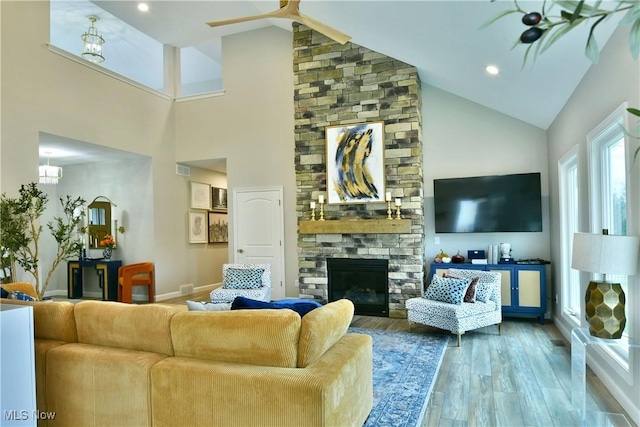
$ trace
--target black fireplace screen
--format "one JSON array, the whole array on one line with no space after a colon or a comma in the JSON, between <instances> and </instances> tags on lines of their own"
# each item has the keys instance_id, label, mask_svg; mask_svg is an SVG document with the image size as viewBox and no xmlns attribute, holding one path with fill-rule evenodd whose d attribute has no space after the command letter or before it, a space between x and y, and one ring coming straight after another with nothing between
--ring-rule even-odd
<instances>
[{"instance_id":1,"label":"black fireplace screen","mask_svg":"<svg viewBox=\"0 0 640 427\"><path fill-rule=\"evenodd\" d=\"M327 258L328 280L328 290L329 302L344 298L351 300L355 305L355 314L388 317L389 312L388 305L388 259L359 259Z\"/></svg>"}]
</instances>

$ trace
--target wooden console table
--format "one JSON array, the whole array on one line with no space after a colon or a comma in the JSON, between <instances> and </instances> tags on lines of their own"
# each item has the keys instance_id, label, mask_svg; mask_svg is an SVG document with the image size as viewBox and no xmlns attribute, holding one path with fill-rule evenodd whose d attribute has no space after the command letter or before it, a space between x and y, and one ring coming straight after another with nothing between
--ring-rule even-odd
<instances>
[{"instance_id":1,"label":"wooden console table","mask_svg":"<svg viewBox=\"0 0 640 427\"><path fill-rule=\"evenodd\" d=\"M303 220L299 222L299 233L302 234L406 234L411 233L411 219L384 219L361 220L351 219L315 221Z\"/></svg>"},{"instance_id":2,"label":"wooden console table","mask_svg":"<svg viewBox=\"0 0 640 427\"><path fill-rule=\"evenodd\" d=\"M72 260L68 261L68 298L82 298L83 294L83 272L84 268L91 267L95 269L99 281L99 285L103 292L103 300L113 301L117 301L118 279L118 269L122 264L122 260L103 260L105 259L95 260L85 259L83 260Z\"/></svg>"}]
</instances>

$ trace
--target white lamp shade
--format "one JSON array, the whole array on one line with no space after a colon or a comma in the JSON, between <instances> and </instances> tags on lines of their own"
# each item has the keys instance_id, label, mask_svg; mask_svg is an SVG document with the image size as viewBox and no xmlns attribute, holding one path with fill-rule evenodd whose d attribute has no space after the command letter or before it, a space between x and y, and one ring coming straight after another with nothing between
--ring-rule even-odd
<instances>
[{"instance_id":1,"label":"white lamp shade","mask_svg":"<svg viewBox=\"0 0 640 427\"><path fill-rule=\"evenodd\" d=\"M604 274L623 275L633 275L637 274L640 238L636 236L614 235L579 233L575 233L573 243L572 268L582 271Z\"/></svg>"}]
</instances>

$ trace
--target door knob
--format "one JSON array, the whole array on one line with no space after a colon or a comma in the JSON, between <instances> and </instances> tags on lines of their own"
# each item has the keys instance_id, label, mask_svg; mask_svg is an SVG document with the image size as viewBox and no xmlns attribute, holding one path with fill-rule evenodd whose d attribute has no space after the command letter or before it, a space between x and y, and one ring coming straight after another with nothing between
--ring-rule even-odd
<instances>
[{"instance_id":1,"label":"door knob","mask_svg":"<svg viewBox=\"0 0 640 427\"><path fill-rule=\"evenodd\" d=\"M240 253L244 253L244 250L242 249L238 249L237 252Z\"/></svg>"}]
</instances>

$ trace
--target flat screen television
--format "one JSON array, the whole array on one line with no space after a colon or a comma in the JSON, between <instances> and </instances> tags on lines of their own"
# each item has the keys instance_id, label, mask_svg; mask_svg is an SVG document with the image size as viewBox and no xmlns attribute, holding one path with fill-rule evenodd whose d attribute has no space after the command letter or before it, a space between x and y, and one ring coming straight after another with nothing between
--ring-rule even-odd
<instances>
[{"instance_id":1,"label":"flat screen television","mask_svg":"<svg viewBox=\"0 0 640 427\"><path fill-rule=\"evenodd\" d=\"M444 179L434 179L435 233L524 232L542 232L541 182L540 173L517 174Z\"/></svg>"}]
</instances>

